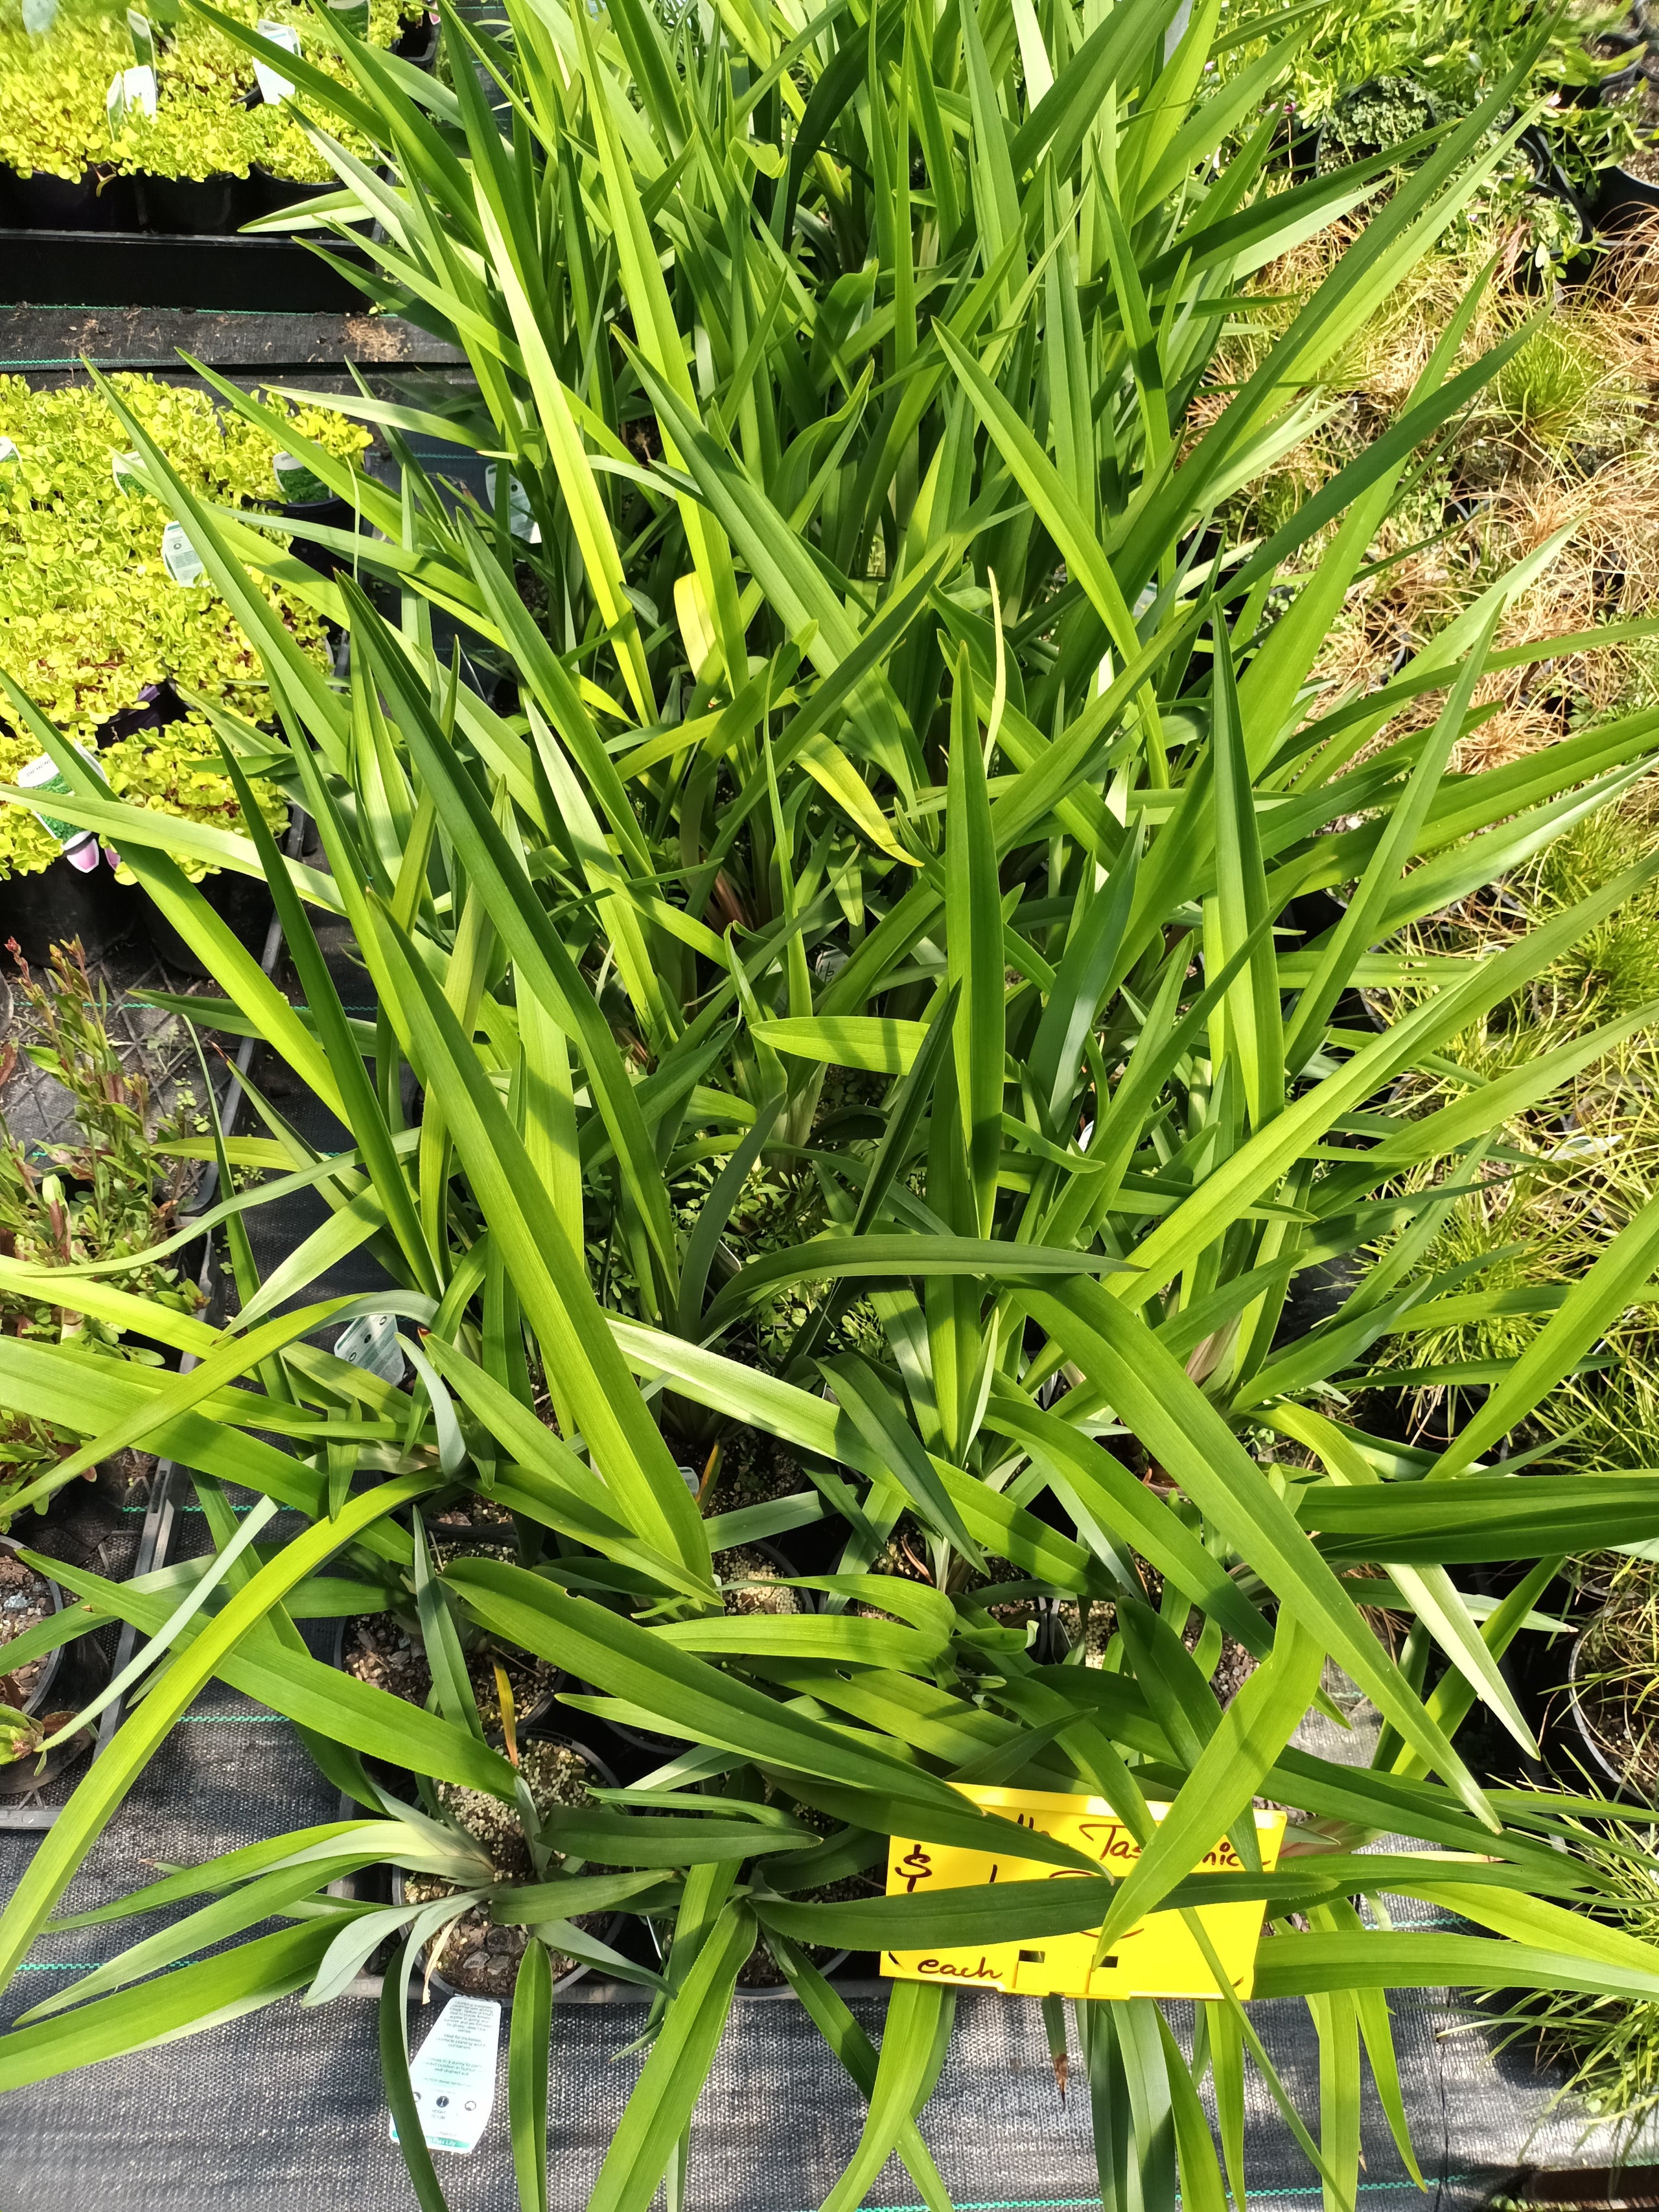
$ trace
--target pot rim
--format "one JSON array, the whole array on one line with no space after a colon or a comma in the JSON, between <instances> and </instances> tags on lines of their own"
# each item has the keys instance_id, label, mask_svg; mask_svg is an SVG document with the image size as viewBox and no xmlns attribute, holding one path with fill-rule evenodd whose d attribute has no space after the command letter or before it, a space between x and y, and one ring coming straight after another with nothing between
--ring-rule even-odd
<instances>
[{"instance_id":1,"label":"pot rim","mask_svg":"<svg viewBox=\"0 0 1659 2212\"><path fill-rule=\"evenodd\" d=\"M1580 1694L1578 1681L1579 1660L1589 1624L1583 1626L1573 1639L1568 1656L1566 1706L1577 1734L1595 1769L1612 1785L1613 1793L1638 1807L1649 1806L1653 1801L1641 1794L1638 1784L1613 1764L1609 1749L1603 1747L1590 1722Z\"/></svg>"}]
</instances>

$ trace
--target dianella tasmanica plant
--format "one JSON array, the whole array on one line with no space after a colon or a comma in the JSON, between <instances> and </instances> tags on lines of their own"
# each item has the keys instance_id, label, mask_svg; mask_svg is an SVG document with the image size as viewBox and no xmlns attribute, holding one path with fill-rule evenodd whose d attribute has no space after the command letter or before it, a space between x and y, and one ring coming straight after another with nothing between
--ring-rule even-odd
<instances>
[{"instance_id":1,"label":"dianella tasmanica plant","mask_svg":"<svg viewBox=\"0 0 1659 2212\"><path fill-rule=\"evenodd\" d=\"M1099 1932L1095 1956L1152 1911L1260 1907L1255 1997L1308 2000L1326 2053L1316 2114L1300 2113L1225 1976L1180 2041L1151 1996L1079 2004L1104 2192L1239 2201L1248 2059L1335 2211L1352 2204L1359 2157L1358 2050L1410 2161L1385 1992L1455 1984L1659 1996L1659 1953L1597 1917L1606 1869L1557 1845L1574 1802L1493 1786L1454 1740L1477 1703L1532 1742L1499 1665L1560 1555L1659 1534L1659 1470L1556 1474L1502 1449L1659 1262L1659 1215L1612 1241L1472 1417L1429 1449L1371 1432L1359 1398L1376 1346L1443 1327L1483 1297L1480 1277L1419 1266L1449 1207L1506 1165L1492 1134L1653 1009L1411 1116L1390 1103L1659 866L1648 862L1490 958L1413 961L1389 945L1629 786L1659 750L1659 714L1613 720L1496 770L1464 774L1455 752L1480 720L1482 675L1623 632L1497 650L1504 610L1552 545L1405 659L1385 690L1331 691L1320 649L1414 458L1527 337L1470 360L1467 301L1397 420L1265 542L1231 538L1223 519L1317 424L1323 375L1413 265L1470 204L1525 121L1513 108L1528 58L1457 128L1399 155L1294 183L1274 162L1274 103L1306 19L1245 67L1211 70L1229 45L1261 43L1219 0L690 9L509 0L500 38L442 13L447 70L429 79L357 42L320 12L348 88L281 58L342 187L311 218L362 239L374 296L463 346L477 393L331 403L380 426L396 485L359 475L219 381L370 526L307 532L344 564L322 580L255 520L207 507L124 416L159 494L265 659L269 727L208 702L228 773L258 771L315 825L319 865L290 859L246 803L246 838L122 805L13 684L15 713L61 763L56 808L113 843L217 976L199 1018L252 1032L349 1133L322 1154L263 1105L265 1133L200 1147L269 1176L215 1211L240 1310L224 1326L159 1313L144 1324L198 1363L181 1377L0 1340L0 1399L86 1439L23 1502L145 1441L196 1474L217 1549L140 1584L82 1580L39 1643L114 1617L142 1630L148 1692L73 1797L0 1918L0 1970L14 1972L172 1722L213 1675L289 1714L362 1816L271 1839L151 1886L100 1917L195 1906L0 2039L0 2085L21 2085L303 1990L320 2002L383 1954L382 2055L416 2190L442 2204L408 2078L405 1996L465 1912L528 1932L512 2019L512 2135L522 2203L545 2203L550 1960L611 1963L652 1990L643 2072L599 2176L602 2212L684 2189L688 2131L747 1961L763 1942L868 2105L828 2203L850 2212L891 2154L931 2208L949 2203L917 2116L948 2049L953 1996L943 1979L896 1983L878 2051L814 1960ZM669 1740L669 1754L596 1807L531 1802L509 1701L475 1695L465 1652L481 1634L566 1672L566 1703ZM423 1710L331 1672L300 1649L294 1617L390 1606L417 1621L433 1694ZM1227 384L1215 350L1276 256L1345 217L1354 231L1246 382ZM983 1809L962 1785L1103 1799L1138 1848L1121 1875ZM857 1894L895 1837L1017 1856L1072 1878ZM295 988L258 966L190 884L183 857L270 878ZM815 1611L728 1607L732 1548L781 1531L821 1543ZM1292 1740L1340 1672L1382 1717L1371 1764L1344 1764ZM413 1370L406 1389L308 1341L367 1306L398 1317ZM276 578L349 634L349 676L329 678L298 651L254 579ZM247 1223L255 1207L308 1186L327 1200L325 1223L262 1280ZM729 1511L681 1455L771 1451L795 1486ZM428 1516L458 1497L511 1515L516 1558L432 1549ZM520 1820L529 1874L503 1871L455 1815L457 1791L499 1801ZM615 1963L577 1922L633 1912L665 1931L658 1968ZM436 434L493 465L489 501L457 492L410 441ZM331 1893L374 1866L437 1883L392 1906ZM117 1267L82 1267L88 1315L135 1326ZM388 1286L368 1300L328 1295L331 1268L367 1249ZM1368 1908L1404 1893L1465 1928L1400 1933ZM1470 1604L1454 1572L1521 1563L1497 1606ZM1292 1808L1278 1864L1263 1870L1253 1806ZM374 1014L348 1013L335 980L343 946L372 986ZM1364 994L1408 981L1413 1011L1389 1029ZM279 1547L253 1540L279 1506L305 1517ZM380 149L376 167L343 150L346 126Z\"/></svg>"}]
</instances>

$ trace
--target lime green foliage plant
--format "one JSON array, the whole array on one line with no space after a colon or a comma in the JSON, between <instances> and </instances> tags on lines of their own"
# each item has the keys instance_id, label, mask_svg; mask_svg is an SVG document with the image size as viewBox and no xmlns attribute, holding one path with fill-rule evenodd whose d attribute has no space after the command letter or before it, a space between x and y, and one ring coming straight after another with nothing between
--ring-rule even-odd
<instances>
[{"instance_id":1,"label":"lime green foliage plant","mask_svg":"<svg viewBox=\"0 0 1659 2212\"><path fill-rule=\"evenodd\" d=\"M1532 1742L1498 1667L1568 1541L1640 1542L1659 1532L1659 1473L1517 1479L1503 1443L1653 1276L1650 1208L1609 1243L1443 1450L1414 1452L1344 1417L1354 1371L1424 1307L1483 1294L1482 1279L1413 1271L1498 1124L1562 1092L1601 1036L1396 1115L1389 1096L1651 879L1644 860L1487 961L1447 955L1410 972L1423 1000L1382 1033L1358 1026L1350 995L1408 981L1399 938L1619 797L1659 751L1659 713L1577 732L1547 754L1461 770L1452 755L1481 726L1476 688L1524 570L1432 627L1383 686L1313 687L1323 643L1414 457L1491 382L1526 334L1461 349L1478 286L1414 380L1408 404L1266 535L1225 527L1227 502L1283 465L1317 423L1330 368L1502 161L1525 51L1488 102L1370 208L1388 163L1285 186L1267 160L1297 26L1255 67L1225 76L1217 6L692 12L673 34L629 0L603 15L510 3L503 41L445 16L450 84L410 93L356 55L341 112L373 132L391 182L330 155L359 206L386 217L369 289L467 348L478 386L442 415L416 402L348 399L392 439L435 430L502 464L492 507L447 501L408 465L398 495L366 486L362 574L396 588L394 620L351 578L306 587L351 637L349 681L332 685L275 618L250 533L218 522L131 415L123 419L216 584L267 657L288 779L316 822L325 867L287 862L244 803L300 988L277 993L174 865L191 826L112 803L19 685L9 688L70 794L54 804L107 828L170 921L189 932L224 992L202 1018L252 1030L344 1128L349 1149L314 1152L276 1114L227 1151L283 1180L228 1201L234 1327L155 1316L202 1363L89 1412L71 1360L0 1340L0 1401L75 1422L80 1447L37 1496L118 1437L187 1431L223 1601L163 1644L177 1595L86 1582L92 1613L153 1638L149 1688L0 1913L0 1978L25 1960L171 1723L215 1674L298 1720L365 1816L171 1875L98 1911L100 1922L186 1902L189 1911L0 2036L0 2086L19 2086L307 1988L318 2002L388 1938L380 2047L416 2193L444 2190L419 2141L404 2002L423 1950L465 1913L532 1930L516 1990L512 2129L520 2203L546 2201L543 2100L552 1958L593 1956L578 1922L598 1909L673 1922L643 2033L648 2055L601 2169L594 2212L680 2200L693 2114L745 1962L763 1936L848 2075L845 2167L828 2202L850 2212L896 2151L930 2208L945 2187L924 2137L954 1999L943 1978L892 1991L878 2054L813 1966L810 1947L925 1949L1097 1929L1101 1954L1151 1909L1232 1899L1267 1912L1256 1996L1310 1999L1322 2043L1319 2112L1304 2117L1229 1980L1184 2047L1153 1999L1046 2009L1087 2078L1103 2177L1133 2169L1146 2203L1243 2198L1246 2064L1257 2069L1336 2209L1355 2202L1362 2045L1402 2138L1382 1991L1449 1984L1659 1996L1659 1947L1615 1943L1582 1907L1607 1886L1553 1846L1562 1808L1473 1771L1458 1731L1477 1701ZM679 1749L639 1790L557 1810L507 1880L440 1822L405 1818L360 1755L521 1813L509 1734L482 1713L458 1658L463 1622L592 1686L564 1701L667 1736ZM1122 1880L1054 1850L1041 1863L1078 1879L990 1882L948 1894L823 1896L896 1837L1041 1857L1032 1834L979 1812L964 1783L1089 1795L1143 1847ZM422 1711L326 1678L284 1620L358 1574L421 1619L433 1687ZM665 1432L672 1400L776 1446L806 1477L799 1492L706 1516ZM1258 269L1366 208L1315 295L1242 379L1214 349ZM817 1613L727 1612L714 1561L767 1534L817 1532L834 1565ZM364 1303L324 1293L346 1253L372 1253L416 1380L398 1390L308 1340ZM519 1556L434 1565L404 1507L479 1496L514 1516ZM1302 1750L1293 1739L1334 1660L1384 1717L1368 1766ZM771 1250L745 1242L757 1163L781 1158L817 1183L823 1225ZM981 1603L1110 1607L1109 1663L1073 1665ZM271 1189L321 1194L329 1218L265 1276L245 1218ZM309 1524L250 1571L219 1488L228 1477ZM330 1893L342 1873L378 1864L453 1886L393 1921ZM514 704L434 641L440 616L466 624L513 673ZM763 1368L750 1318L799 1284L827 1285ZM632 1279L629 1312L601 1301L584 1256L599 1217ZM1363 1919L1352 1900L1405 1892L1480 1934ZM1316 1325L1292 1311L1296 1279L1338 1260L1353 1285ZM1255 1856L1259 1798L1295 1808L1292 1849L1273 1875ZM1458 1571L1491 1559L1527 1570L1511 1598L1478 1607ZM349 1009L323 945L349 928L369 989ZM876 1323L856 1346L831 1335L838 1309L865 1300ZM1411 1617L1398 1657L1374 1626L1379 1609ZM1224 1831L1241 1866L1193 1869ZM345 466L319 445L304 458L342 488Z\"/></svg>"},{"instance_id":2,"label":"lime green foliage plant","mask_svg":"<svg viewBox=\"0 0 1659 2212\"><path fill-rule=\"evenodd\" d=\"M112 139L106 105L112 77L135 63L125 9L105 0L63 0L51 29L37 34L25 27L21 0L6 0L0 7L0 161L20 173L79 179L90 168L201 179L220 173L244 176L256 165L284 179L319 182L329 174L286 105L247 106L257 84L246 50L195 18L154 25L158 112L153 119L131 108ZM240 23L291 20L305 47L343 78L303 0L232 0L232 13ZM390 45L398 33L398 0L370 0L369 37L380 46Z\"/></svg>"},{"instance_id":3,"label":"lime green foliage plant","mask_svg":"<svg viewBox=\"0 0 1659 2212\"><path fill-rule=\"evenodd\" d=\"M198 696L230 701L254 721L269 711L260 658L225 601L210 585L184 587L173 583L161 558L166 513L134 473L117 477L113 463L131 442L104 398L81 386L34 392L21 377L0 380L0 433L13 450L0 464L0 652L70 734L89 744L100 725L165 681ZM275 505L282 496L267 439L198 392L136 375L119 380L123 396L202 496L228 508ZM210 769L188 766L205 735L198 721L174 732L125 738L112 755L110 772L139 804L169 804L169 793L190 819L234 819L232 795ZM0 830L0 869L27 873L56 858L57 844L35 819L11 810ZM277 585L262 592L314 665L327 665L327 640L316 612ZM348 460L368 443L367 433L337 418L284 407L296 435L323 434L331 452ZM0 781L9 781L40 747L10 720L0 732ZM267 785L259 798L268 812L277 802Z\"/></svg>"},{"instance_id":4,"label":"lime green foliage plant","mask_svg":"<svg viewBox=\"0 0 1659 2212\"><path fill-rule=\"evenodd\" d=\"M1565 96L1589 87L1619 62L1594 52L1598 33L1627 29L1630 11L1614 0L1588 0L1553 13L1547 44L1533 40L1540 21L1527 0L1431 0L1425 6L1405 0L1373 0L1356 8L1330 7L1297 57L1292 76L1297 116L1310 125L1325 124L1334 146L1373 152L1399 143L1430 126L1468 113L1529 41L1535 55L1520 95L1540 109L1553 141L1575 181L1583 181L1635 144L1636 105L1589 106Z\"/></svg>"},{"instance_id":5,"label":"lime green foliage plant","mask_svg":"<svg viewBox=\"0 0 1659 2212\"><path fill-rule=\"evenodd\" d=\"M48 1274L20 1291L15 1270L52 1271L88 1264L101 1267L133 1297L176 1316L191 1315L201 1304L200 1291L163 1260L131 1261L170 1236L185 1170L155 1148L185 1133L191 1102L182 1096L171 1113L156 1115L146 1078L128 1069L109 1034L107 988L90 979L79 942L54 948L48 973L38 981L26 969L12 989L21 1001L26 1057L68 1090L78 1138L43 1152L16 1138L0 1112L0 1273L13 1269L12 1280L0 1282L0 1333L21 1344L62 1345L77 1354L158 1364L162 1356L153 1346L128 1344L122 1326L79 1310L68 1281L56 1297ZM74 1446L73 1429L15 1413L0 1419L0 1515L5 1512L6 1491L62 1460Z\"/></svg>"},{"instance_id":6,"label":"lime green foliage plant","mask_svg":"<svg viewBox=\"0 0 1659 2212\"><path fill-rule=\"evenodd\" d=\"M174 817L236 832L243 819L237 791L228 774L210 722L198 712L159 730L137 732L101 749L99 765L116 797L131 805L157 809ZM267 824L275 831L285 826L289 809L287 797L266 779L256 778L248 787ZM191 856L180 861L186 874L195 880L213 871L210 862ZM116 870L120 881L133 879L125 862Z\"/></svg>"}]
</instances>

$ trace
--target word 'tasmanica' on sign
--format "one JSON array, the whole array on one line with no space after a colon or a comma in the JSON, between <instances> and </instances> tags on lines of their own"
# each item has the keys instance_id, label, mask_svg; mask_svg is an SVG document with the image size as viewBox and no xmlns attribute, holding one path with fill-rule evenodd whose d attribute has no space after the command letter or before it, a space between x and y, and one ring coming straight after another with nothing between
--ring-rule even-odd
<instances>
[{"instance_id":1,"label":"word 'tasmanica' on sign","mask_svg":"<svg viewBox=\"0 0 1659 2212\"><path fill-rule=\"evenodd\" d=\"M880 1966L884 1976L1002 1990L1008 1994L1099 1998L1164 1996L1216 1999L1221 1993L1200 1947L1178 1910L1153 1911L1125 1930L1101 1964L1093 1964L1099 1929L965 1947L884 1952ZM958 1784L975 1804L1077 1847L1120 1879L1139 1856L1139 1846L1103 1798ZM915 1895L935 1890L1075 1877L1050 1863L895 1837L890 1842L887 1894ZM1249 1997L1264 1909L1260 1900L1199 1906L1197 1916L1237 1995ZM1255 1820L1261 1866L1274 1869L1286 1825L1284 1811L1256 1811ZM1224 1837L1202 1856L1192 1872L1242 1872L1242 1861ZM1166 1816L1168 1805L1149 1806L1154 1820Z\"/></svg>"}]
</instances>

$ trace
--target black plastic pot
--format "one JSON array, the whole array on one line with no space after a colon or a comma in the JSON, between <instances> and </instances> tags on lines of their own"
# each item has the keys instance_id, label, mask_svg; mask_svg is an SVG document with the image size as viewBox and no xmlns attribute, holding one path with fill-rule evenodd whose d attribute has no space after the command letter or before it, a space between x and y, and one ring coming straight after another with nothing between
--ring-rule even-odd
<instances>
[{"instance_id":1,"label":"black plastic pot","mask_svg":"<svg viewBox=\"0 0 1659 2212\"><path fill-rule=\"evenodd\" d=\"M439 36L438 19L434 13L424 12L404 22L391 51L399 58L423 69L430 69L435 61Z\"/></svg>"},{"instance_id":2,"label":"black plastic pot","mask_svg":"<svg viewBox=\"0 0 1659 2212\"><path fill-rule=\"evenodd\" d=\"M1620 61L1622 64L1588 84L1559 86L1558 95L1564 105L1580 107L1594 107L1613 104L1634 89L1640 74L1645 41L1642 31L1614 29L1596 34L1586 46L1595 59Z\"/></svg>"},{"instance_id":3,"label":"black plastic pot","mask_svg":"<svg viewBox=\"0 0 1659 2212\"><path fill-rule=\"evenodd\" d=\"M188 710L167 681L160 684L143 687L136 703L109 718L99 729L100 745L146 732L160 730L184 719Z\"/></svg>"},{"instance_id":4,"label":"black plastic pot","mask_svg":"<svg viewBox=\"0 0 1659 2212\"><path fill-rule=\"evenodd\" d=\"M570 1686L572 1678L561 1668L552 1674L544 1690L531 1703L515 1712L515 1731L521 1735L535 1734L562 1736L556 1723L555 1704L561 1692ZM322 1656L329 1665L343 1672L346 1641L353 1625L354 1616L336 1620ZM454 1532L432 1527L428 1533L433 1541L450 1545L455 1541Z\"/></svg>"},{"instance_id":5,"label":"black plastic pot","mask_svg":"<svg viewBox=\"0 0 1659 2212\"><path fill-rule=\"evenodd\" d=\"M337 178L322 183L283 179L257 166L250 172L256 203L251 220L256 216L266 216L289 210L302 213L308 204L340 190Z\"/></svg>"},{"instance_id":6,"label":"black plastic pot","mask_svg":"<svg viewBox=\"0 0 1659 2212\"><path fill-rule=\"evenodd\" d=\"M1569 1656L1567 1685L1562 1707L1572 1747L1573 1764L1587 1771L1609 1799L1645 1807L1650 1802L1613 1760L1591 1725L1580 1697L1577 1677L1584 1637L1582 1632L1574 1640Z\"/></svg>"},{"instance_id":7,"label":"black plastic pot","mask_svg":"<svg viewBox=\"0 0 1659 2212\"><path fill-rule=\"evenodd\" d=\"M287 503L279 510L285 521L313 525L343 531L361 531L362 525L361 514L349 501L341 498L332 498L319 501ZM294 556L325 576L331 576L348 564L343 556L336 550L297 536L290 543Z\"/></svg>"},{"instance_id":8,"label":"black plastic pot","mask_svg":"<svg viewBox=\"0 0 1659 2212\"><path fill-rule=\"evenodd\" d=\"M232 235L262 210L260 186L251 174L239 177L223 172L200 180L144 173L136 179L140 226L147 231L170 235Z\"/></svg>"},{"instance_id":9,"label":"black plastic pot","mask_svg":"<svg viewBox=\"0 0 1659 2212\"><path fill-rule=\"evenodd\" d=\"M274 912L274 900L265 880L227 870L204 878L199 886L211 908L232 929L240 943L257 957L261 955ZM147 892L139 888L137 892L137 907L150 946L165 964L182 973L204 978L211 974L196 951L173 926Z\"/></svg>"},{"instance_id":10,"label":"black plastic pot","mask_svg":"<svg viewBox=\"0 0 1659 2212\"><path fill-rule=\"evenodd\" d=\"M1638 177L1622 167L1614 167L1601 173L1598 191L1589 213L1595 232L1608 238L1653 218L1659 210L1659 185Z\"/></svg>"},{"instance_id":11,"label":"black plastic pot","mask_svg":"<svg viewBox=\"0 0 1659 2212\"><path fill-rule=\"evenodd\" d=\"M12 219L23 227L39 230L102 233L133 228L137 219L133 179L89 167L79 179L67 179L38 171L25 175L7 167L3 171L5 195Z\"/></svg>"},{"instance_id":12,"label":"black plastic pot","mask_svg":"<svg viewBox=\"0 0 1659 2212\"><path fill-rule=\"evenodd\" d=\"M88 961L100 960L131 934L137 919L134 893L118 884L101 857L92 869L82 872L62 856L42 871L0 880L0 948L15 940L25 958L36 967L46 964L52 946L79 938Z\"/></svg>"},{"instance_id":13,"label":"black plastic pot","mask_svg":"<svg viewBox=\"0 0 1659 2212\"><path fill-rule=\"evenodd\" d=\"M34 1685L20 1709L31 1717L44 1709L59 1669L64 1651L60 1647L46 1656ZM54 1613L62 1610L62 1598L58 1585L44 1575L51 1594L52 1609ZM0 1534L0 1547L15 1554L21 1548L16 1540ZM8 1671L3 1664L6 1646L0 1644L0 1674Z\"/></svg>"},{"instance_id":14,"label":"black plastic pot","mask_svg":"<svg viewBox=\"0 0 1659 2212\"><path fill-rule=\"evenodd\" d=\"M43 1765L38 1759L15 1760L0 1766L0 1799L23 1796L35 1790L86 1754L92 1738L87 1731L47 1753ZM46 1711L64 1655L61 1647L46 1655L34 1685L19 1709L27 1717ZM52 1613L62 1611L62 1598L58 1583L44 1576L50 1590ZM15 1553L21 1548L15 1540L0 1535L0 1547ZM5 1674L5 1646L0 1644L0 1674Z\"/></svg>"},{"instance_id":15,"label":"black plastic pot","mask_svg":"<svg viewBox=\"0 0 1659 2212\"><path fill-rule=\"evenodd\" d=\"M0 304L26 302L34 306L136 307L243 312L353 313L362 310L362 289L297 240L279 237L148 233L137 229L136 210L131 210L116 230L52 228L22 221L0 230ZM368 257L354 246L333 244L336 257L369 270Z\"/></svg>"}]
</instances>

